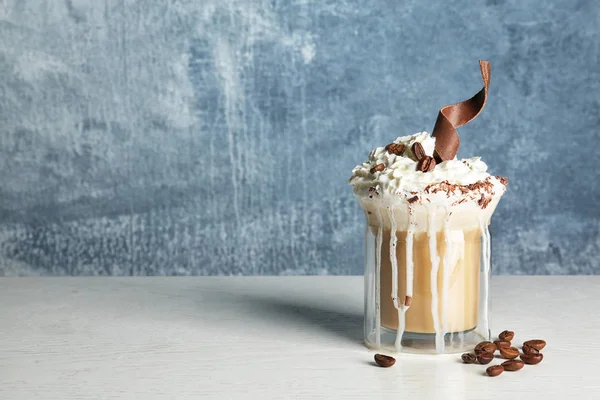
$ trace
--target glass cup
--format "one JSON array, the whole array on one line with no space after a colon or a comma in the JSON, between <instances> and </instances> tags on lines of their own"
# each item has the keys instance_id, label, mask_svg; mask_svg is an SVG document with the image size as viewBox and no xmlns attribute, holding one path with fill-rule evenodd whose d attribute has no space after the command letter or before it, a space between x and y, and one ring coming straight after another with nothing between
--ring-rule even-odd
<instances>
[{"instance_id":1,"label":"glass cup","mask_svg":"<svg viewBox=\"0 0 600 400\"><path fill-rule=\"evenodd\" d=\"M489 281L491 273L489 221L500 196L488 207L482 208L474 202L449 206L427 204L412 205L406 202L392 206L378 199L359 199L366 216L367 223L365 236L366 252L365 275L365 342L368 347L389 352L404 352L437 354L462 352L472 350L475 345L490 338L489 319Z\"/></svg>"}]
</instances>

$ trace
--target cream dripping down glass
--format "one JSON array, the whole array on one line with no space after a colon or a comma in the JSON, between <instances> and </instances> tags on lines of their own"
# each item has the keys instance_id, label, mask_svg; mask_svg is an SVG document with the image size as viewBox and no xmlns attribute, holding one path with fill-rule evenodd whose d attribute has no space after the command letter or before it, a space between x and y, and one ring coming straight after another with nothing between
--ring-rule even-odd
<instances>
[{"instance_id":1,"label":"cream dripping down glass","mask_svg":"<svg viewBox=\"0 0 600 400\"><path fill-rule=\"evenodd\" d=\"M456 153L460 143L456 129L476 117L485 105L490 77L489 63L481 60L480 65L485 87L471 99L441 109L432 134L424 132L398 138L388 145L371 150L368 161L355 167L350 182L366 217L365 310L365 342L368 347L391 352L436 353L451 353L469 350L482 340L489 340L489 290L491 246L489 228L490 219L501 197L506 191L507 180L502 177L489 175L486 164L478 158L456 159Z\"/></svg>"}]
</instances>

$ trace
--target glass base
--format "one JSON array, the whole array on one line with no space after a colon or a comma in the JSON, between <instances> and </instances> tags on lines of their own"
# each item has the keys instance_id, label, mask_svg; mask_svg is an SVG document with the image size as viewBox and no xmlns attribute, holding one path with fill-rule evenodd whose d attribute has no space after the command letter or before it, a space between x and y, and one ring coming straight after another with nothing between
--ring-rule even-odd
<instances>
[{"instance_id":1,"label":"glass base","mask_svg":"<svg viewBox=\"0 0 600 400\"><path fill-rule=\"evenodd\" d=\"M404 332L401 341L401 348L395 348L396 334L397 330L381 327L381 347L376 347L376 334L374 331L365 338L365 345L370 349L392 353L433 354L452 354L472 351L476 345L485 340L489 340L489 331L487 337L477 330L477 328L461 332L448 333L444 335L443 346L441 342L436 347L436 335L423 333Z\"/></svg>"}]
</instances>

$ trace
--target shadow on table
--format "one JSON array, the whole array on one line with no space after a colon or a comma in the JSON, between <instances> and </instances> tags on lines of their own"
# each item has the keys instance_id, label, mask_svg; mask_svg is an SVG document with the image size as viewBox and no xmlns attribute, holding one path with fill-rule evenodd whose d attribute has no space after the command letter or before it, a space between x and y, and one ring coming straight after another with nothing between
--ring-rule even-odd
<instances>
[{"instance_id":1,"label":"shadow on table","mask_svg":"<svg viewBox=\"0 0 600 400\"><path fill-rule=\"evenodd\" d=\"M320 305L305 303L291 299L285 299L269 297L260 297L259 296L245 296L244 300L255 307L252 313L254 317L258 317L279 322L283 324L288 323L296 325L310 324L315 328L325 330L342 338L350 340L353 342L360 342L363 338L363 315L346 309L338 309L334 306L326 308Z\"/></svg>"},{"instance_id":2,"label":"shadow on table","mask_svg":"<svg viewBox=\"0 0 600 400\"><path fill-rule=\"evenodd\" d=\"M363 336L363 318L362 311L353 311L351 307L337 301L325 305L306 299L285 298L245 292L240 293L204 292L204 296L218 296L213 301L224 303L233 303L231 307L243 308L248 318L283 325L287 324L296 327L309 326L313 329L319 329L325 332L356 343L362 342Z\"/></svg>"}]
</instances>

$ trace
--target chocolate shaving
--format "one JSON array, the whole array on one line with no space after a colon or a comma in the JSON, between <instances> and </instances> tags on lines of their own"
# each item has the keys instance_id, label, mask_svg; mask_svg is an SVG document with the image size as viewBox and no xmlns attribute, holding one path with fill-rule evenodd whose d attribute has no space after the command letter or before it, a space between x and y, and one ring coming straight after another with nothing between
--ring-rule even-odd
<instances>
[{"instance_id":1,"label":"chocolate shaving","mask_svg":"<svg viewBox=\"0 0 600 400\"><path fill-rule=\"evenodd\" d=\"M436 162L434 158L430 156L424 156L418 161L417 166L417 170L424 172L428 172L432 171L435 167L436 166Z\"/></svg>"},{"instance_id":2,"label":"chocolate shaving","mask_svg":"<svg viewBox=\"0 0 600 400\"><path fill-rule=\"evenodd\" d=\"M389 143L385 148L388 153L398 155L402 155L405 149L405 145L401 144L393 143Z\"/></svg>"},{"instance_id":3,"label":"chocolate shaving","mask_svg":"<svg viewBox=\"0 0 600 400\"><path fill-rule=\"evenodd\" d=\"M382 163L381 163L370 169L370 173L373 174L378 171L383 171L385 169L385 165Z\"/></svg>"},{"instance_id":4,"label":"chocolate shaving","mask_svg":"<svg viewBox=\"0 0 600 400\"><path fill-rule=\"evenodd\" d=\"M496 176L496 180L497 179L505 186L509 185L508 184L508 179L506 177L500 176Z\"/></svg>"},{"instance_id":5,"label":"chocolate shaving","mask_svg":"<svg viewBox=\"0 0 600 400\"><path fill-rule=\"evenodd\" d=\"M457 128L466 124L478 116L485 106L491 77L490 62L479 60L484 86L476 95L469 99L461 102L443 107L439 112L435 125L432 132L432 136L436 137L435 150L441 161L450 160L454 159L458 151L460 145L460 141Z\"/></svg>"},{"instance_id":6,"label":"chocolate shaving","mask_svg":"<svg viewBox=\"0 0 600 400\"><path fill-rule=\"evenodd\" d=\"M418 161L422 159L422 158L426 156L425 150L424 149L420 142L415 142L412 146L412 151Z\"/></svg>"},{"instance_id":7,"label":"chocolate shaving","mask_svg":"<svg viewBox=\"0 0 600 400\"><path fill-rule=\"evenodd\" d=\"M486 192L490 193L494 186L489 177L485 179L487 180L477 182L472 184L461 186L460 187L462 191L463 189L465 193L466 193L470 191L479 190L488 191Z\"/></svg>"},{"instance_id":8,"label":"chocolate shaving","mask_svg":"<svg viewBox=\"0 0 600 400\"><path fill-rule=\"evenodd\" d=\"M406 296L405 299L404 304L406 307L410 307L412 302L412 297L410 296Z\"/></svg>"},{"instance_id":9,"label":"chocolate shaving","mask_svg":"<svg viewBox=\"0 0 600 400\"><path fill-rule=\"evenodd\" d=\"M412 204L413 203L417 201L418 201L419 197L418 196L414 196L412 197L408 199L407 198L408 203Z\"/></svg>"},{"instance_id":10,"label":"chocolate shaving","mask_svg":"<svg viewBox=\"0 0 600 400\"><path fill-rule=\"evenodd\" d=\"M491 197L487 197L483 194L481 194L481 196L478 202L479 206L483 209L485 209L492 199Z\"/></svg>"},{"instance_id":11,"label":"chocolate shaving","mask_svg":"<svg viewBox=\"0 0 600 400\"><path fill-rule=\"evenodd\" d=\"M441 191L445 192L449 194L458 191L462 194L468 194L474 192L485 192L491 195L493 191L494 185L489 177L483 181L479 181L475 183L467 185L461 185L453 184L447 181L448 180L437 183L431 184L425 187L424 192L428 194L436 193Z\"/></svg>"}]
</instances>

